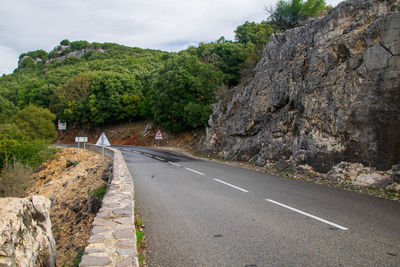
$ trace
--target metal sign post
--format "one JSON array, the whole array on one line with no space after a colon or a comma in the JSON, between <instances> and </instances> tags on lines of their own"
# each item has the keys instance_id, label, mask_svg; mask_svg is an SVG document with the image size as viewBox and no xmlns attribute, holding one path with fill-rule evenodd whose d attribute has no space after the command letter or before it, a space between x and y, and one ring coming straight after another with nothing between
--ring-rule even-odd
<instances>
[{"instance_id":1,"label":"metal sign post","mask_svg":"<svg viewBox=\"0 0 400 267\"><path fill-rule=\"evenodd\" d=\"M82 142L84 145L84 149L86 148L85 144L86 144L87 141L88 143L88 137L75 137L75 142L79 143L78 144L78 149L80 149L80 143Z\"/></svg>"},{"instance_id":2,"label":"metal sign post","mask_svg":"<svg viewBox=\"0 0 400 267\"><path fill-rule=\"evenodd\" d=\"M106 136L105 133L102 133L102 134L96 143L96 146L101 146L102 148L102 164L104 164L104 147L111 146L111 145Z\"/></svg>"},{"instance_id":3,"label":"metal sign post","mask_svg":"<svg viewBox=\"0 0 400 267\"><path fill-rule=\"evenodd\" d=\"M102 153L102 166L104 163L104 134L100 137L101 139Z\"/></svg>"},{"instance_id":4,"label":"metal sign post","mask_svg":"<svg viewBox=\"0 0 400 267\"><path fill-rule=\"evenodd\" d=\"M66 122L61 122L59 119L58 122L58 128L60 135L60 140L62 140L62 134L63 130L66 130Z\"/></svg>"}]
</instances>

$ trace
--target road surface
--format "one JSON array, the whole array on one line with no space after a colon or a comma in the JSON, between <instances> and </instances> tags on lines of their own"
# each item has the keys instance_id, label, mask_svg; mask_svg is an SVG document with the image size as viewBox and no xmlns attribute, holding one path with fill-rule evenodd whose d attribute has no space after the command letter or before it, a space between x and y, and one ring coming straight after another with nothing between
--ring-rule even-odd
<instances>
[{"instance_id":1,"label":"road surface","mask_svg":"<svg viewBox=\"0 0 400 267\"><path fill-rule=\"evenodd\" d=\"M134 179L136 198L136 206L146 226L145 231L148 249L147 258L147 266L240 266L244 267L267 266L400 266L400 204L396 202L276 176L266 174L213 162L196 159L178 153L151 148L127 146L116 146L121 150Z\"/></svg>"}]
</instances>

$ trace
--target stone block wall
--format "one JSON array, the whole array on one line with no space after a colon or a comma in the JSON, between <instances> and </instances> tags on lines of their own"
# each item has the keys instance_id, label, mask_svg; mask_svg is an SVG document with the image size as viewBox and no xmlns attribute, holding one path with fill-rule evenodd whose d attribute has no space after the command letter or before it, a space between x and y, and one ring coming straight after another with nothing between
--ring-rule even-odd
<instances>
[{"instance_id":1,"label":"stone block wall","mask_svg":"<svg viewBox=\"0 0 400 267\"><path fill-rule=\"evenodd\" d=\"M81 267L92 266L139 266L137 254L136 239L136 234L134 220L134 187L132 178L127 166L120 151L112 148L105 148L105 155L113 157L113 179L109 183L107 192L103 200L102 206L94 220L93 225L92 233L80 264ZM101 153L101 148L92 145L88 145L88 149Z\"/></svg>"}]
</instances>

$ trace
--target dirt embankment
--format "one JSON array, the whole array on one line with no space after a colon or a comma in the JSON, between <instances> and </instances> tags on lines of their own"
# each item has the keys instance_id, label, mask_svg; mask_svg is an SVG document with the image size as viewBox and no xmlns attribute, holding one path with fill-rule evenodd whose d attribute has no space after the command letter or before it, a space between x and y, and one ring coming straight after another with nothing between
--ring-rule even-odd
<instances>
[{"instance_id":1,"label":"dirt embankment","mask_svg":"<svg viewBox=\"0 0 400 267\"><path fill-rule=\"evenodd\" d=\"M35 183L28 193L31 195L42 195L48 198L52 201L51 213L52 231L56 241L57 255L57 266L74 266L85 247L91 231L91 225L94 217L101 205L101 201L98 196L105 187L106 181L112 172L110 164L110 159L106 157L104 165L101 164L101 155L87 150L70 148L63 148L56 156L54 160L44 163L37 173L35 173Z\"/></svg>"},{"instance_id":2,"label":"dirt embankment","mask_svg":"<svg viewBox=\"0 0 400 267\"><path fill-rule=\"evenodd\" d=\"M77 136L88 137L88 143L96 143L100 136L104 132L112 145L124 145L145 146L149 147L154 146L158 146L158 142L155 138L156 132L160 129L163 135L163 139L159 144L160 147L178 147L190 151L192 151L200 138L205 135L204 130L196 130L176 133L165 130L155 125L153 125L151 121L141 121L137 122L107 126L103 128L95 128L89 129L68 127L67 131L59 132L58 138L56 143L61 144L75 144L75 137Z\"/></svg>"}]
</instances>

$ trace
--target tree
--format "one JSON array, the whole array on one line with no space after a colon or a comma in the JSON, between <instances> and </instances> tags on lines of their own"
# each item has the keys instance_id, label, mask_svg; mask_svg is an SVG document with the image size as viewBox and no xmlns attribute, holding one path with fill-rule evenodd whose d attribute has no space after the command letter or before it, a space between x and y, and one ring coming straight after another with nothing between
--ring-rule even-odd
<instances>
[{"instance_id":1,"label":"tree","mask_svg":"<svg viewBox=\"0 0 400 267\"><path fill-rule=\"evenodd\" d=\"M11 102L1 96L0 97L0 124L2 124L8 122L11 118L14 115L18 112L18 108Z\"/></svg>"},{"instance_id":2,"label":"tree","mask_svg":"<svg viewBox=\"0 0 400 267\"><path fill-rule=\"evenodd\" d=\"M52 102L51 106L51 110L56 113L58 118L70 122L77 122L85 124L89 122L89 109L88 104L90 92L90 82L85 73L81 73L70 80L63 86L56 90Z\"/></svg>"},{"instance_id":3,"label":"tree","mask_svg":"<svg viewBox=\"0 0 400 267\"><path fill-rule=\"evenodd\" d=\"M137 117L139 114L139 105L141 101L141 96L138 94L128 94L126 93L122 95L122 101L124 108L124 112L125 113L121 114L120 118L129 118L129 122L132 120L130 119Z\"/></svg>"},{"instance_id":4,"label":"tree","mask_svg":"<svg viewBox=\"0 0 400 267\"><path fill-rule=\"evenodd\" d=\"M184 118L185 124L193 128L197 128L203 126L203 127L207 126L207 122L210 116L211 112L210 106L208 105L202 105L198 103L190 102L184 107Z\"/></svg>"},{"instance_id":5,"label":"tree","mask_svg":"<svg viewBox=\"0 0 400 267\"><path fill-rule=\"evenodd\" d=\"M209 107L214 98L215 90L221 86L222 80L221 73L215 69L213 65L203 63L194 55L185 52L181 52L170 58L152 77L151 88L151 100L149 101L152 106L152 111L155 122L161 124L163 127L173 131L177 131L194 128L200 125L205 125L210 114L210 110L203 107ZM191 114L186 114L192 106L195 110ZM204 114L203 110L208 110L207 114Z\"/></svg>"},{"instance_id":6,"label":"tree","mask_svg":"<svg viewBox=\"0 0 400 267\"><path fill-rule=\"evenodd\" d=\"M135 110L139 103L141 98L142 84L136 80L134 76L127 74L121 74L113 72L94 72L89 74L90 84L91 82L89 101L88 103L89 107L89 120L92 124L97 125L120 120L124 118L128 118L136 113ZM125 98L125 104L122 96L127 95ZM136 95L138 97L127 97L130 95L132 96Z\"/></svg>"},{"instance_id":7,"label":"tree","mask_svg":"<svg viewBox=\"0 0 400 267\"><path fill-rule=\"evenodd\" d=\"M197 55L204 63L211 64L223 73L223 77L224 83L230 86L234 86L238 84L239 80L239 76L240 66L246 59L251 52L251 47L245 44L241 43L235 43L231 41L226 41L222 42L200 43L197 49Z\"/></svg>"},{"instance_id":8,"label":"tree","mask_svg":"<svg viewBox=\"0 0 400 267\"><path fill-rule=\"evenodd\" d=\"M310 17L316 17L321 15L325 12L330 9L330 6L327 6L325 0L308 0L304 2L303 0L279 0L275 8L267 9L267 11L270 15L269 17L270 21L276 25L279 30L285 30L300 26Z\"/></svg>"},{"instance_id":9,"label":"tree","mask_svg":"<svg viewBox=\"0 0 400 267\"><path fill-rule=\"evenodd\" d=\"M235 40L240 43L245 45L249 51L247 58L238 66L240 77L240 81L243 83L247 83L253 78L254 74L254 70L256 65L259 61L261 59L262 51L269 38L274 31L274 23L262 21L261 23L250 22L246 21L245 23L237 27L235 31Z\"/></svg>"},{"instance_id":10,"label":"tree","mask_svg":"<svg viewBox=\"0 0 400 267\"><path fill-rule=\"evenodd\" d=\"M245 23L237 27L235 31L235 40L240 43L247 44L250 42L259 47L263 47L266 43L273 32L273 29L271 23L263 21L264 22L259 23L246 21Z\"/></svg>"},{"instance_id":11,"label":"tree","mask_svg":"<svg viewBox=\"0 0 400 267\"><path fill-rule=\"evenodd\" d=\"M67 39L65 39L61 41L60 44L60 45L69 46L70 45L70 41Z\"/></svg>"},{"instance_id":12,"label":"tree","mask_svg":"<svg viewBox=\"0 0 400 267\"><path fill-rule=\"evenodd\" d=\"M57 134L54 122L56 118L55 114L51 113L48 109L38 107L31 105L20 111L13 117L11 121L22 131L27 140L33 140L38 139L51 141L56 138Z\"/></svg>"}]
</instances>

